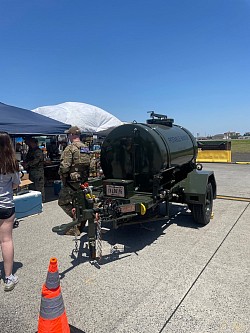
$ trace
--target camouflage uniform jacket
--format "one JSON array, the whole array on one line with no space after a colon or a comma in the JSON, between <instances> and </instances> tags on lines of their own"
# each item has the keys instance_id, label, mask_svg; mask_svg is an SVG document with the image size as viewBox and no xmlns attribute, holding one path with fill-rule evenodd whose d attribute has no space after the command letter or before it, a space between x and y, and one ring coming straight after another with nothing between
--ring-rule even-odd
<instances>
[{"instance_id":1,"label":"camouflage uniform jacket","mask_svg":"<svg viewBox=\"0 0 250 333\"><path fill-rule=\"evenodd\" d=\"M60 162L59 173L64 183L67 181L75 182L84 181L88 178L89 168L90 162L89 149L88 145L87 145L82 142L74 142L66 147L61 156Z\"/></svg>"},{"instance_id":2,"label":"camouflage uniform jacket","mask_svg":"<svg viewBox=\"0 0 250 333\"><path fill-rule=\"evenodd\" d=\"M38 148L31 149L33 148L29 148L28 152L25 159L26 167L28 170L29 171L35 170L38 171L43 171L44 167L44 162L43 153L41 149L37 147Z\"/></svg>"}]
</instances>

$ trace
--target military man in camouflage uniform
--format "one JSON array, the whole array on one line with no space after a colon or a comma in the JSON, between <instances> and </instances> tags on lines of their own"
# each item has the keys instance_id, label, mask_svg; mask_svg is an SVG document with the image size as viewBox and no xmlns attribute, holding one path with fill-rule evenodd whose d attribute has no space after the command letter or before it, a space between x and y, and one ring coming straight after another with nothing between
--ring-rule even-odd
<instances>
[{"instance_id":1,"label":"military man in camouflage uniform","mask_svg":"<svg viewBox=\"0 0 250 333\"><path fill-rule=\"evenodd\" d=\"M74 212L71 210L74 208L72 204L73 195L81 183L87 181L89 176L90 161L89 150L89 146L80 141L80 137L81 131L77 126L73 126L67 131L69 139L71 144L66 147L63 152L61 156L60 162L59 173L61 179L63 183L63 186L59 194L58 204L73 220L75 217ZM86 222L82 222L82 225L78 225L77 235L79 235L81 230ZM66 234L73 235L73 231L69 230Z\"/></svg>"},{"instance_id":2,"label":"military man in camouflage uniform","mask_svg":"<svg viewBox=\"0 0 250 333\"><path fill-rule=\"evenodd\" d=\"M44 180L44 162L43 153L41 149L39 148L38 144L38 140L34 138L27 138L26 137L25 142L29 147L27 154L23 163L24 168L26 169L29 174L29 178L33 183L29 185L29 189L31 190L40 191L42 195L42 199L44 203L45 199Z\"/></svg>"}]
</instances>

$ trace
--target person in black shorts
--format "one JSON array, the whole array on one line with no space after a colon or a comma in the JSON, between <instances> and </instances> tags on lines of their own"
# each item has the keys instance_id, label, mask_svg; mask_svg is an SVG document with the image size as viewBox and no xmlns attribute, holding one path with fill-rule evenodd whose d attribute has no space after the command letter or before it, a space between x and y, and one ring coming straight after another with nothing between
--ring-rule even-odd
<instances>
[{"instance_id":1,"label":"person in black shorts","mask_svg":"<svg viewBox=\"0 0 250 333\"><path fill-rule=\"evenodd\" d=\"M20 183L19 170L19 166L15 156L14 148L10 136L4 132L0 132L0 205L0 243L4 266L5 278L4 291L10 291L14 288L18 281L18 277L12 274L14 255L14 248L12 234L13 226L15 218L15 209L13 197L13 189L17 188Z\"/></svg>"}]
</instances>

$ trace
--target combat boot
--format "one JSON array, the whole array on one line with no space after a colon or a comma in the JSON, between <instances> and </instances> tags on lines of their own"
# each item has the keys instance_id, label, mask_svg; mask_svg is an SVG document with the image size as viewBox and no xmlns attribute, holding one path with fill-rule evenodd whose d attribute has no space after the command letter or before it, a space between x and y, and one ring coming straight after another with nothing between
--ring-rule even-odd
<instances>
[{"instance_id":1,"label":"combat boot","mask_svg":"<svg viewBox=\"0 0 250 333\"><path fill-rule=\"evenodd\" d=\"M74 236L79 236L81 232L80 231L78 225L75 226L71 228L65 232L65 235Z\"/></svg>"}]
</instances>

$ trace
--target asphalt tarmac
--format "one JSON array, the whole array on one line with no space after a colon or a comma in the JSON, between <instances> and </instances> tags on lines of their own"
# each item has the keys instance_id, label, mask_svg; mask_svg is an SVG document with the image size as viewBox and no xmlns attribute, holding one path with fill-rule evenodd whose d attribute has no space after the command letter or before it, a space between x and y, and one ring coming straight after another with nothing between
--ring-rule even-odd
<instances>
[{"instance_id":1,"label":"asphalt tarmac","mask_svg":"<svg viewBox=\"0 0 250 333\"><path fill-rule=\"evenodd\" d=\"M185 206L172 206L172 219L140 226L138 225L116 230L111 230L103 235L102 249L103 259L100 265L89 262L86 252L86 233L82 234L77 243L78 253L74 252L75 244L73 237L57 235L51 231L53 226L69 222L66 214L58 207L56 198L48 187L48 195L41 214L24 218L14 230L15 256L14 270L21 280L12 292L4 292L2 283L0 290L0 333L36 333L41 300L41 288L46 279L50 257L58 258L62 294L69 324L78 329L76 332L95 333L213 333L225 332L250 333L250 205L249 201L218 199L214 201L214 217L207 226L201 227L195 224ZM204 170L214 170L217 183L217 195L250 198L250 165L210 163L204 164ZM0 255L0 267L2 270L2 260Z\"/></svg>"}]
</instances>

